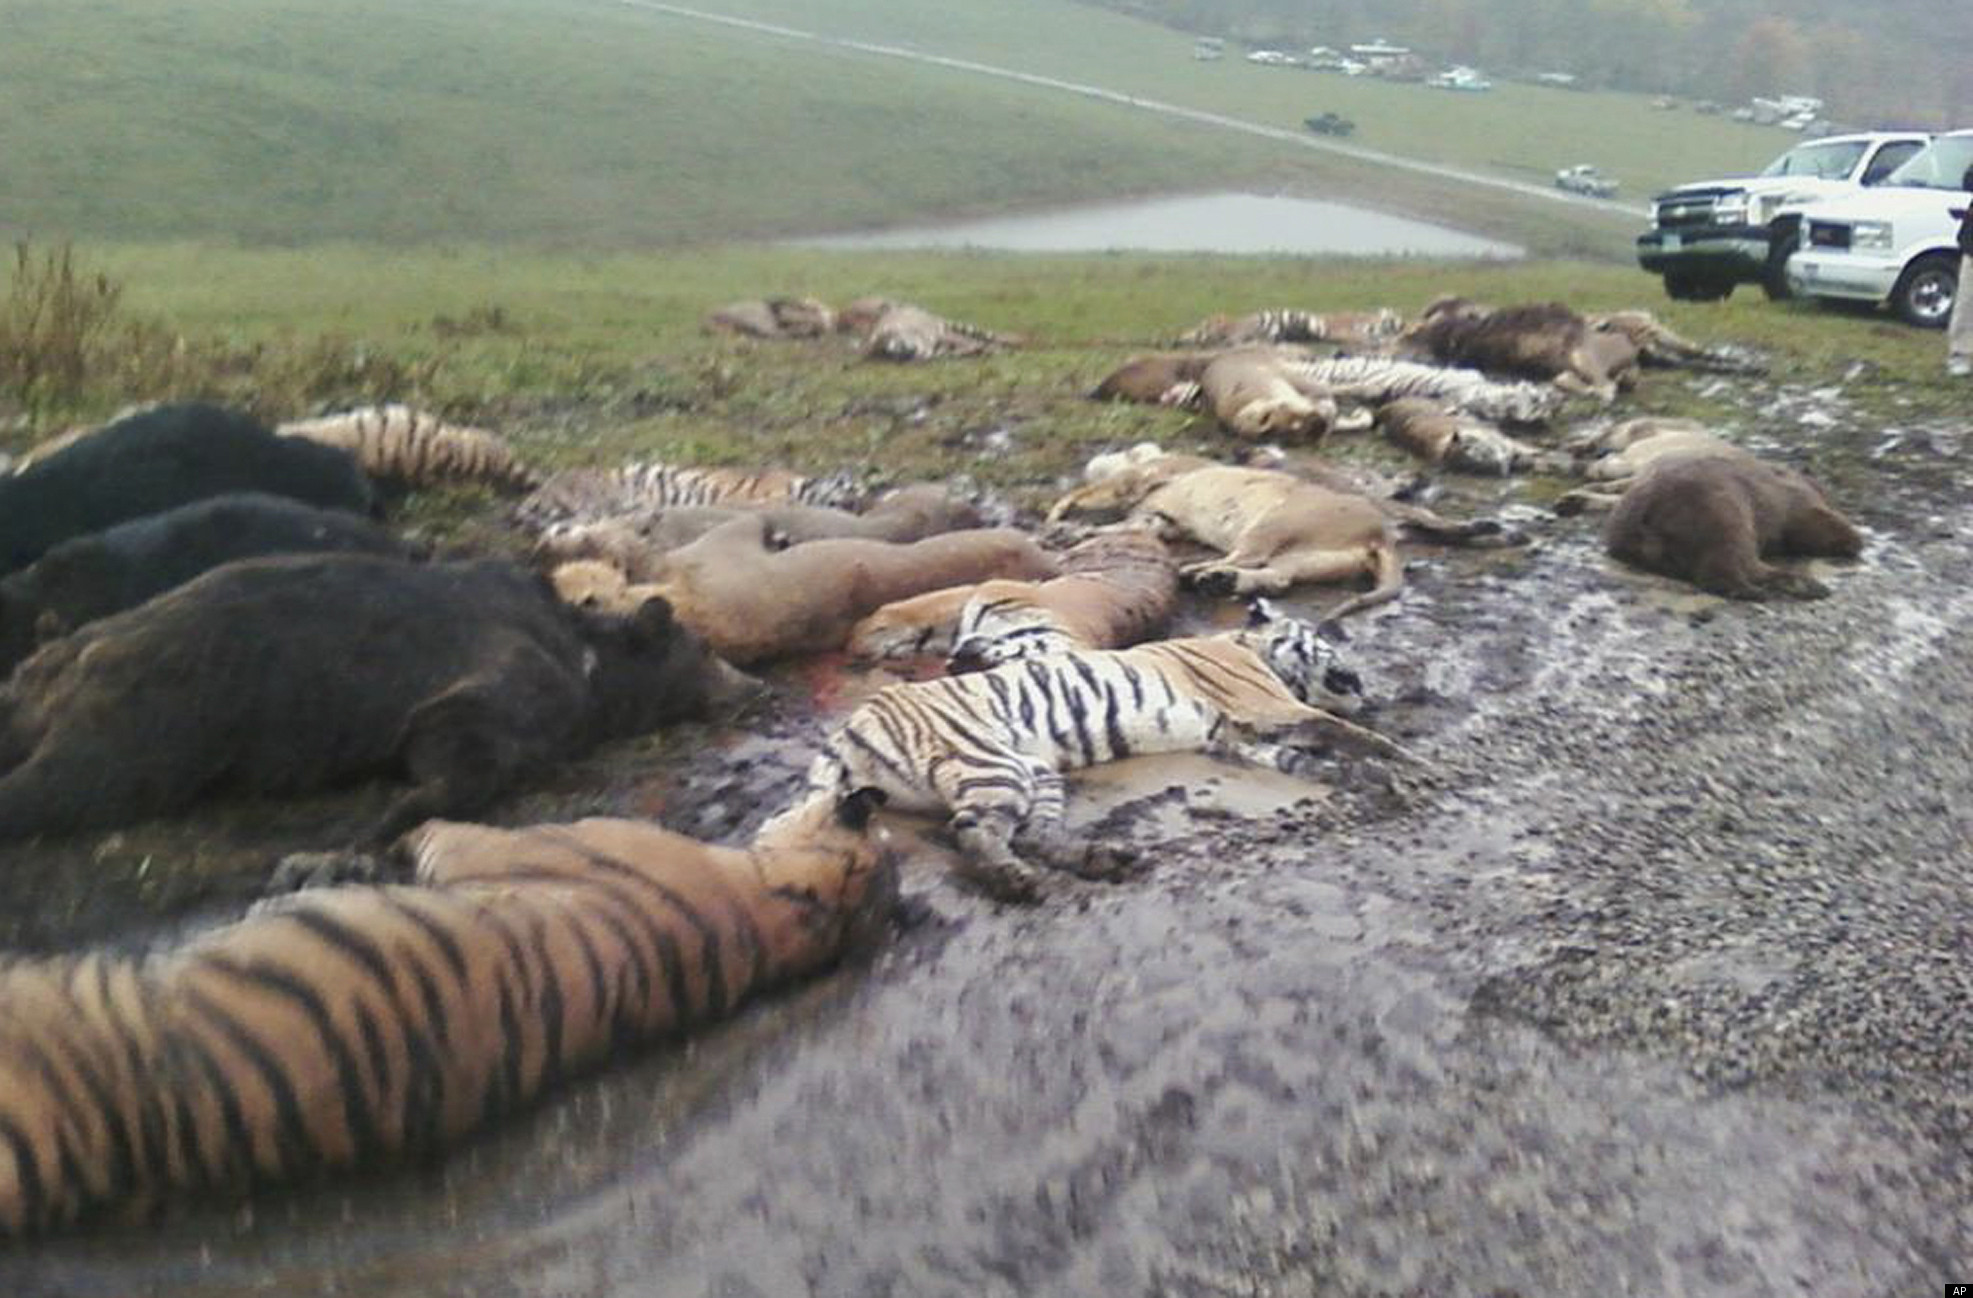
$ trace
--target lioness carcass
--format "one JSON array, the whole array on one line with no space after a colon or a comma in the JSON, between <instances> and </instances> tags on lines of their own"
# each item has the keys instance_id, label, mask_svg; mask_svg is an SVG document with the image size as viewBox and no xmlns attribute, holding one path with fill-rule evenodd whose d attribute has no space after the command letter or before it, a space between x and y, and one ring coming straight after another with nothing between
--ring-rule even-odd
<instances>
[{"instance_id":1,"label":"lioness carcass","mask_svg":"<svg viewBox=\"0 0 1973 1298\"><path fill-rule=\"evenodd\" d=\"M1381 404L1376 411L1376 425L1388 440L1430 463L1470 472L1505 476L1523 470L1557 471L1571 463L1569 456L1542 450L1508 435L1489 423L1447 408L1446 403L1426 398L1402 398Z\"/></svg>"},{"instance_id":2,"label":"lioness carcass","mask_svg":"<svg viewBox=\"0 0 1973 1298\"><path fill-rule=\"evenodd\" d=\"M761 517L776 548L827 539L853 538L906 543L947 532L980 526L978 509L932 484L915 484L886 493L860 514L838 509L805 505L729 506L682 506L649 510L588 522L571 521L553 524L544 529L537 544L537 557L547 566L584 559L603 560L620 570L630 582L651 582L662 572L666 556L725 524L750 515Z\"/></svg>"},{"instance_id":3,"label":"lioness carcass","mask_svg":"<svg viewBox=\"0 0 1973 1298\"><path fill-rule=\"evenodd\" d=\"M648 584L627 584L615 570L595 563L564 565L554 576L562 597L604 608L655 596L669 600L681 622L697 631L726 660L744 665L784 656L841 649L854 622L885 604L924 592L997 577L1033 579L1054 576L1057 564L1025 534L1011 529L980 529L952 532L907 544L847 538L774 548L764 518L743 517L716 528L694 543L669 553Z\"/></svg>"},{"instance_id":4,"label":"lioness carcass","mask_svg":"<svg viewBox=\"0 0 1973 1298\"><path fill-rule=\"evenodd\" d=\"M1163 543L1148 531L1100 532L1062 553L1061 575L1042 581L997 579L939 590L884 605L855 624L846 646L853 656L871 660L948 653L959 668L1055 648L1121 648L1159 631L1172 614L1177 594L1177 568Z\"/></svg>"},{"instance_id":5,"label":"lioness carcass","mask_svg":"<svg viewBox=\"0 0 1973 1298\"><path fill-rule=\"evenodd\" d=\"M1115 518L1128 515L1146 518L1175 537L1196 541L1221 551L1223 557L1185 565L1182 575L1204 589L1239 595L1274 594L1300 583L1336 582L1367 575L1375 582L1372 591L1345 601L1328 615L1336 617L1395 598L1404 581L1395 525L1367 498L1336 492L1280 471L1220 465L1190 455L1158 455L1117 464L1113 471L1065 496L1050 510L1050 522L1070 517Z\"/></svg>"},{"instance_id":6,"label":"lioness carcass","mask_svg":"<svg viewBox=\"0 0 1973 1298\"><path fill-rule=\"evenodd\" d=\"M1302 356L1265 348L1248 348L1225 352L1206 363L1198 378L1199 398L1225 430L1249 440L1275 439L1321 444L1337 421L1338 406L1330 389L1298 370L1294 363Z\"/></svg>"}]
</instances>

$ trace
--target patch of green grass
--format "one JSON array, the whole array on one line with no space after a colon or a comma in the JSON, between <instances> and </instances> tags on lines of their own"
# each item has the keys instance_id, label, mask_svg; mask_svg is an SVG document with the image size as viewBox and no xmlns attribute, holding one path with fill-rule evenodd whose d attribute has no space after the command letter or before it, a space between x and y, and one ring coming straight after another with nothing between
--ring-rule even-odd
<instances>
[{"instance_id":1,"label":"patch of green grass","mask_svg":"<svg viewBox=\"0 0 1973 1298\"><path fill-rule=\"evenodd\" d=\"M635 456L824 469L850 464L894 479L968 474L1003 487L1048 488L1095 449L1139 439L1194 440L1201 430L1176 411L1089 402L1083 394L1125 357L1160 346L1207 314L1282 305L1332 311L1391 306L1410 314L1447 291L1497 303L1562 300L1584 311L1647 305L1679 331L1704 342L1745 344L1771 356L1776 378L1811 385L1847 379L1851 397L1909 414L1937 392L1942 339L1880 318L1767 301L1749 290L1720 305L1661 302L1655 281L1634 270L1575 262L1481 264L1269 258L830 253L783 249L730 249L686 254L522 254L512 250L226 249L168 245L110 247L92 255L123 283L127 308L196 346L221 344L249 362L217 382L216 393L281 418L327 402L395 396L496 426L540 464L614 463ZM704 334L699 321L713 305L769 292L812 294L837 303L872 292L921 302L943 314L1028 336L1028 347L983 359L898 366L862 362L845 339L759 344ZM1651 373L1626 408L1667 413L1709 412L1685 377ZM168 392L111 386L95 389L86 408L48 412L39 430ZM460 330L440 323L473 314L502 321L500 329ZM295 357L328 356L329 383ZM352 357L368 358L369 375L339 369Z\"/></svg>"}]
</instances>

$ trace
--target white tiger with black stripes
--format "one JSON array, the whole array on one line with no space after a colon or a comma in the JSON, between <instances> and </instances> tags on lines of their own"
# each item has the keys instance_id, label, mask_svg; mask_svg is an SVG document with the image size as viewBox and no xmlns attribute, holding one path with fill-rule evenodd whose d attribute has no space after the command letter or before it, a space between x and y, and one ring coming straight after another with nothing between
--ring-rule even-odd
<instances>
[{"instance_id":1,"label":"white tiger with black stripes","mask_svg":"<svg viewBox=\"0 0 1973 1298\"><path fill-rule=\"evenodd\" d=\"M1496 381L1475 370L1374 356L1286 359L1283 365L1302 377L1327 387L1336 400L1374 405L1405 397L1426 397L1485 420L1530 423L1546 420L1556 409L1562 395L1550 385L1518 381Z\"/></svg>"},{"instance_id":2,"label":"white tiger with black stripes","mask_svg":"<svg viewBox=\"0 0 1973 1298\"><path fill-rule=\"evenodd\" d=\"M1288 769L1294 748L1276 741L1324 732L1366 742L1382 753L1405 755L1397 745L1335 714L1361 696L1361 681L1312 625L1285 616L1260 599L1247 628L1217 635L1157 642L1115 651L1082 650L1024 659L975 673L887 687L856 709L826 744L809 771L810 797L837 798L844 789L876 788L901 811L949 811L966 875L996 897L1028 901L1039 893L1041 876L1029 859L1090 878L1114 878L1131 863L1129 854L1070 836L1065 824L1065 772L1138 754L1199 750Z\"/></svg>"}]
</instances>

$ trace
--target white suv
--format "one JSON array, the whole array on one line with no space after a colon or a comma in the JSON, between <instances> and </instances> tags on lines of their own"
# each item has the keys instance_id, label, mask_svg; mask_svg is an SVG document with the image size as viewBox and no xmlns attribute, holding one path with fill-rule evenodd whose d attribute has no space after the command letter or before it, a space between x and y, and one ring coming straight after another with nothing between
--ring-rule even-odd
<instances>
[{"instance_id":1,"label":"white suv","mask_svg":"<svg viewBox=\"0 0 1973 1298\"><path fill-rule=\"evenodd\" d=\"M1652 229L1637 239L1637 257L1644 270L1662 275L1668 296L1683 300L1714 300L1727 297L1739 283L1760 282L1772 298L1787 296L1782 267L1791 249L1786 245L1787 224L1777 232L1770 226L1785 209L1878 184L1927 145L1931 137L1919 132L1888 132L1830 136L1790 148L1757 176L1688 183L1656 197Z\"/></svg>"},{"instance_id":2,"label":"white suv","mask_svg":"<svg viewBox=\"0 0 1973 1298\"><path fill-rule=\"evenodd\" d=\"M1918 326L1944 328L1950 316L1957 285L1960 254L1955 237L1973 194L1973 130L1959 130L1940 137L1868 193L1811 205L1800 213L1800 245L1785 264L1791 288L1806 296L1888 303L1904 321Z\"/></svg>"}]
</instances>

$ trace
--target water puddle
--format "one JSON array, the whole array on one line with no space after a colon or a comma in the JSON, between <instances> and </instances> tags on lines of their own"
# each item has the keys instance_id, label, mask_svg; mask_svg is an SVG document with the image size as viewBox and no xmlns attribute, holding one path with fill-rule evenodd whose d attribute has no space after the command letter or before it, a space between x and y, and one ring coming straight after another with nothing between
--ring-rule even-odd
<instances>
[{"instance_id":1,"label":"water puddle","mask_svg":"<svg viewBox=\"0 0 1973 1298\"><path fill-rule=\"evenodd\" d=\"M1340 203L1276 195L1223 193L1151 198L968 221L819 236L796 241L798 246L831 249L969 248L1026 252L1083 252L1128 251L1485 258L1518 258L1525 249L1441 226Z\"/></svg>"}]
</instances>

